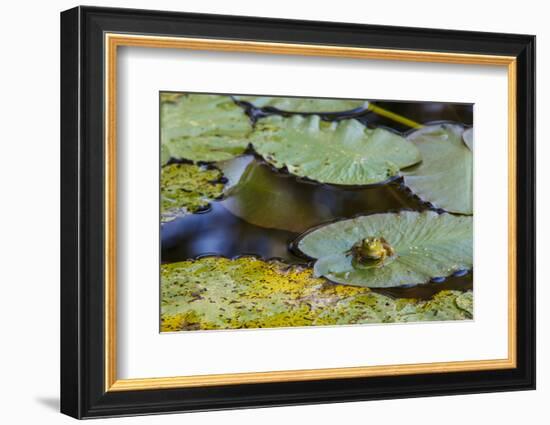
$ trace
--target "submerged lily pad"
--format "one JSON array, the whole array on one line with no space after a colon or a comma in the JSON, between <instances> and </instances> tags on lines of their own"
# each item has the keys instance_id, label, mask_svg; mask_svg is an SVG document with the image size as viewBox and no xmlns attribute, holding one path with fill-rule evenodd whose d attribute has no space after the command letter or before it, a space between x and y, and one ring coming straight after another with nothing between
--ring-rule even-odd
<instances>
[{"instance_id":1,"label":"submerged lily pad","mask_svg":"<svg viewBox=\"0 0 550 425\"><path fill-rule=\"evenodd\" d=\"M450 214L439 214L433 211L416 212L403 211L399 213L374 214L336 222L318 228L301 236L295 245L304 254L317 260L314 266L316 275L325 277L335 282L366 287L378 288L427 283L433 278L448 276L458 271L473 268L473 225L472 218L468 216L454 216Z\"/></svg>"},{"instance_id":2,"label":"submerged lily pad","mask_svg":"<svg viewBox=\"0 0 550 425\"><path fill-rule=\"evenodd\" d=\"M364 100L334 99L305 98L301 97L285 97L239 96L234 96L237 100L247 102L258 108L271 107L286 112L309 113L332 113L349 111L359 109L366 109L368 105L368 101Z\"/></svg>"},{"instance_id":3,"label":"submerged lily pad","mask_svg":"<svg viewBox=\"0 0 550 425\"><path fill-rule=\"evenodd\" d=\"M277 168L286 167L291 174L324 183L343 185L367 185L385 182L398 174L400 169L417 163L421 160L419 151L414 145L398 135L381 128L369 129L358 121L353 119L336 122L324 122L316 115L305 117L296 115L289 118L270 116L259 120L250 138L254 148L267 161Z\"/></svg>"},{"instance_id":4,"label":"submerged lily pad","mask_svg":"<svg viewBox=\"0 0 550 425\"><path fill-rule=\"evenodd\" d=\"M247 222L263 228L287 230L296 233L302 233L312 227L335 219L384 210L395 210L410 205L412 198L395 185L366 186L361 188L351 187L337 187L308 183L286 173L275 172L269 164L251 155L246 155L215 164L228 180L223 191L227 195L220 204L234 215Z\"/></svg>"},{"instance_id":5,"label":"submerged lily pad","mask_svg":"<svg viewBox=\"0 0 550 425\"><path fill-rule=\"evenodd\" d=\"M186 94L175 97L171 97L169 101L161 102L161 141L167 148L172 158L208 162L225 160L241 154L246 150L248 143L246 138L252 129L250 120L241 107L235 104L232 98L228 96L197 94Z\"/></svg>"},{"instance_id":6,"label":"submerged lily pad","mask_svg":"<svg viewBox=\"0 0 550 425\"><path fill-rule=\"evenodd\" d=\"M404 182L419 198L430 203L437 208L456 213L473 214L473 157L471 148L473 144L473 134L460 125L450 124L438 124L419 129L411 133L407 138L418 147L422 155L422 162L418 165L403 172Z\"/></svg>"},{"instance_id":7,"label":"submerged lily pad","mask_svg":"<svg viewBox=\"0 0 550 425\"><path fill-rule=\"evenodd\" d=\"M228 161L220 167L226 176L230 175L229 180L232 186L227 192L228 196L222 201L222 205L234 215L243 219L248 222L261 227L287 230L299 233L319 222L319 215L326 220L331 217L326 211L316 208L317 204L308 201L308 197L301 192L292 189L294 184L289 178L282 178L276 175L268 166L257 161L247 161L247 155ZM233 168L243 172L239 175L234 173ZM247 166L243 169L238 169L240 164Z\"/></svg>"},{"instance_id":8,"label":"submerged lily pad","mask_svg":"<svg viewBox=\"0 0 550 425\"><path fill-rule=\"evenodd\" d=\"M472 318L472 313L457 305L456 300L464 294L457 291L442 291L431 300L423 301L408 299L395 299L372 292L368 289L335 284L313 277L310 269L298 266L290 267L284 263L273 261L268 262L252 258L229 259L209 257L161 266L161 332L188 330L291 327L299 326L402 322L440 320L463 320Z\"/></svg>"},{"instance_id":9,"label":"submerged lily pad","mask_svg":"<svg viewBox=\"0 0 550 425\"><path fill-rule=\"evenodd\" d=\"M210 201L222 195L224 186L219 181L222 175L220 171L216 169L209 169L191 164L181 163L176 163L162 167L161 172L161 222L167 222L186 214L196 212L208 206Z\"/></svg>"}]
</instances>

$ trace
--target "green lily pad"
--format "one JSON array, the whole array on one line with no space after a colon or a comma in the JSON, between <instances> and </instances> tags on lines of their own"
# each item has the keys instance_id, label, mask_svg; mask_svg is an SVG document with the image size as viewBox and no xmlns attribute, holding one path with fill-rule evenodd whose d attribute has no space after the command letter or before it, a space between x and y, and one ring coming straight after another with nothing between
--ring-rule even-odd
<instances>
[{"instance_id":1,"label":"green lily pad","mask_svg":"<svg viewBox=\"0 0 550 425\"><path fill-rule=\"evenodd\" d=\"M355 119L336 122L324 122L316 115L306 117L295 115L289 118L278 116L271 116L259 120L250 138L254 148L263 158L277 168L286 167L291 174L324 183L343 185L368 185L384 182L399 174L400 169L418 163L421 159L418 149L402 137L384 129L369 129Z\"/></svg>"},{"instance_id":2,"label":"green lily pad","mask_svg":"<svg viewBox=\"0 0 550 425\"><path fill-rule=\"evenodd\" d=\"M165 145L161 145L160 154L160 158L161 166L163 166L167 164L171 157L170 158L170 153Z\"/></svg>"},{"instance_id":3,"label":"green lily pad","mask_svg":"<svg viewBox=\"0 0 550 425\"><path fill-rule=\"evenodd\" d=\"M472 291L468 291L464 293L457 297L455 301L457 306L467 312L472 316L473 316L473 293Z\"/></svg>"},{"instance_id":4,"label":"green lily pad","mask_svg":"<svg viewBox=\"0 0 550 425\"><path fill-rule=\"evenodd\" d=\"M279 97L245 96L234 96L236 100L248 102L257 108L271 107L285 112L308 113L332 113L349 111L357 109L366 109L368 105L368 101L364 100L334 99L305 98L301 97Z\"/></svg>"},{"instance_id":5,"label":"green lily pad","mask_svg":"<svg viewBox=\"0 0 550 425\"><path fill-rule=\"evenodd\" d=\"M180 98L185 95L184 93L174 92L163 92L160 94L160 98L161 104L166 103L176 103L179 99Z\"/></svg>"},{"instance_id":6,"label":"green lily pad","mask_svg":"<svg viewBox=\"0 0 550 425\"><path fill-rule=\"evenodd\" d=\"M335 222L318 228L303 235L298 239L295 245L302 253L317 260L313 268L317 276L323 276L334 282L345 284L375 288L379 288L428 283L434 277L446 277L460 270L471 269L473 265L473 222L470 216L455 216L447 213L439 214L433 211L416 212L403 211L398 213L373 214ZM383 240L386 245L378 247L378 255L370 258L361 258L357 254L359 243L373 238Z\"/></svg>"},{"instance_id":7,"label":"green lily pad","mask_svg":"<svg viewBox=\"0 0 550 425\"><path fill-rule=\"evenodd\" d=\"M170 97L168 101L161 102L161 144L166 146L172 158L209 162L226 160L244 152L248 145L247 137L252 129L251 122L241 107L235 104L231 97L226 96L199 94L186 94L175 97Z\"/></svg>"},{"instance_id":8,"label":"green lily pad","mask_svg":"<svg viewBox=\"0 0 550 425\"><path fill-rule=\"evenodd\" d=\"M222 195L224 186L222 183L217 183L223 175L218 169L209 169L191 164L181 163L176 163L162 167L161 172L161 222L167 222L186 214L196 212L208 206L210 201Z\"/></svg>"},{"instance_id":9,"label":"green lily pad","mask_svg":"<svg viewBox=\"0 0 550 425\"><path fill-rule=\"evenodd\" d=\"M473 133L464 131L463 126L452 124L438 124L419 129L411 133L407 138L418 147L422 156L422 163L408 170L403 171L404 183L421 199L430 203L435 207L451 212L465 214L473 214L473 158L470 143L473 147Z\"/></svg>"},{"instance_id":10,"label":"green lily pad","mask_svg":"<svg viewBox=\"0 0 550 425\"><path fill-rule=\"evenodd\" d=\"M324 280L313 277L310 269L298 266L291 266L275 261L268 262L252 258L241 258L233 260L209 257L161 266L161 331L166 332L188 330L200 330L328 325L471 319L472 314L457 306L456 300L464 294L457 291L442 291L431 300L395 299L373 292L366 288L332 284Z\"/></svg>"}]
</instances>

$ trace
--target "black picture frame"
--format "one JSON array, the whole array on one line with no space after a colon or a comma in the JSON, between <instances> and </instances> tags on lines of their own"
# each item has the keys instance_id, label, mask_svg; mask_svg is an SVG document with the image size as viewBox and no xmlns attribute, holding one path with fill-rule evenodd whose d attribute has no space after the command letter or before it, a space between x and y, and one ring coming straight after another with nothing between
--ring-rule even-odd
<instances>
[{"instance_id":1,"label":"black picture frame","mask_svg":"<svg viewBox=\"0 0 550 425\"><path fill-rule=\"evenodd\" d=\"M535 37L530 35L488 33L261 18L91 7L77 7L61 13L61 353L61 412L76 418L82 418L306 404L535 389ZM158 35L355 47L514 56L517 61L517 192L517 348L517 368L510 369L286 382L111 392L105 391L104 288L105 253L104 227L105 152L102 141L104 136L104 36L105 32L149 34Z\"/></svg>"}]
</instances>

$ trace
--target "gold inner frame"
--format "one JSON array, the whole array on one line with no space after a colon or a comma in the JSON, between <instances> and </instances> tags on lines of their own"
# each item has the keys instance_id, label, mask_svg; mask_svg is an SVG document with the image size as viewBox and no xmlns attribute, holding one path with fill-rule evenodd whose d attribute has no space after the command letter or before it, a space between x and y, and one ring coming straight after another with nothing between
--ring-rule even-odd
<instances>
[{"instance_id":1,"label":"gold inner frame","mask_svg":"<svg viewBox=\"0 0 550 425\"><path fill-rule=\"evenodd\" d=\"M421 373L439 373L507 369L516 367L516 219L516 58L512 56L503 56L368 48L226 40L168 37L106 33L105 41L105 204L105 391L124 391L260 383L416 374ZM508 358L502 359L352 367L261 372L127 379L118 379L116 370L117 356L116 293L116 207L116 149L117 49L121 46L263 53L273 54L317 56L400 61L502 66L507 67L508 79L508 247Z\"/></svg>"}]
</instances>

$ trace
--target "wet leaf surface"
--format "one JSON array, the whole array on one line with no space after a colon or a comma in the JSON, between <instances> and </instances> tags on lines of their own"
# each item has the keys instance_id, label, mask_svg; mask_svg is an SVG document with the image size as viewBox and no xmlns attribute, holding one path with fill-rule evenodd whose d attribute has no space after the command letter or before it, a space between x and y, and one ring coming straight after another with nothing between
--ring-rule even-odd
<instances>
[{"instance_id":1,"label":"wet leaf surface","mask_svg":"<svg viewBox=\"0 0 550 425\"><path fill-rule=\"evenodd\" d=\"M472 217L437 213L433 211L416 212L404 211L399 213L390 213L376 214L339 221L320 227L298 238L296 245L297 249L309 257L316 259L315 269L316 273L338 283L375 288L383 288L426 283L435 278L442 278L462 270L472 269L473 233ZM353 249L368 238L383 238L393 250L383 261L372 263L358 261Z\"/></svg>"},{"instance_id":2,"label":"wet leaf surface","mask_svg":"<svg viewBox=\"0 0 550 425\"><path fill-rule=\"evenodd\" d=\"M422 162L414 167L403 171L405 185L409 187L419 198L430 203L435 207L454 213L473 214L473 155L469 146L473 143L473 134L468 129L463 139L464 127L454 124L437 124L414 131L407 138L420 150L422 157Z\"/></svg>"},{"instance_id":3,"label":"wet leaf surface","mask_svg":"<svg viewBox=\"0 0 550 425\"><path fill-rule=\"evenodd\" d=\"M369 289L329 283L323 279L314 278L310 269L297 266L290 266L276 261L268 262L248 257L233 260L212 257L164 265L161 269L161 331L255 328L266 328L300 326L423 321L461 320L473 318L471 311L457 305L457 300L467 297L468 292L452 291L442 291L431 300L421 301L406 299L395 299L373 292Z\"/></svg>"},{"instance_id":4,"label":"wet leaf surface","mask_svg":"<svg viewBox=\"0 0 550 425\"><path fill-rule=\"evenodd\" d=\"M251 121L242 108L237 105L230 96L195 94L184 94L176 96L169 97L170 101L161 102L161 143L167 148L171 158L208 162L225 160L241 154L246 150L248 144L247 137L252 129Z\"/></svg>"},{"instance_id":5,"label":"wet leaf surface","mask_svg":"<svg viewBox=\"0 0 550 425\"><path fill-rule=\"evenodd\" d=\"M396 176L401 168L416 164L421 160L419 151L414 145L395 133L379 128L373 130L366 127L358 121L353 119L336 122L321 121L319 116L315 115L305 117L297 115L288 118L272 116L258 120L254 131L250 137L254 149L267 161L277 168L286 167L291 174L323 183L342 185L369 185L384 182Z\"/></svg>"}]
</instances>

